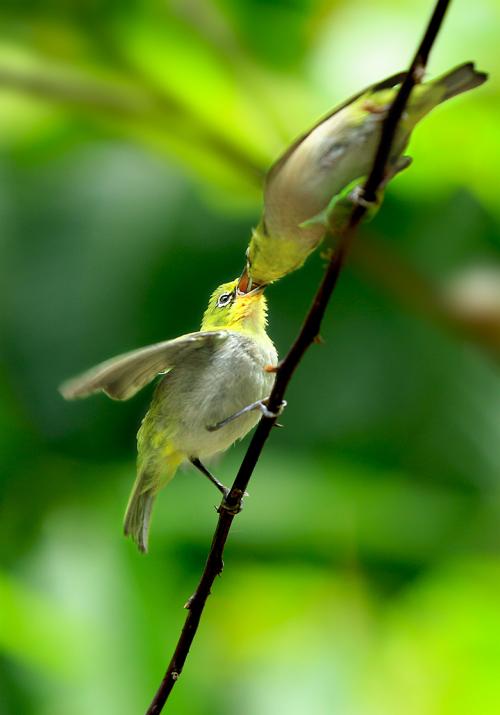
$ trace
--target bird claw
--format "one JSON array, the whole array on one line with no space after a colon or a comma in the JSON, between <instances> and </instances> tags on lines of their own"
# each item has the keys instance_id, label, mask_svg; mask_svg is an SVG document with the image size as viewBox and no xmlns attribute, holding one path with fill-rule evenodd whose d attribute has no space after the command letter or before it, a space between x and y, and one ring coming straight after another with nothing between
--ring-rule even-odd
<instances>
[{"instance_id":1,"label":"bird claw","mask_svg":"<svg viewBox=\"0 0 500 715\"><path fill-rule=\"evenodd\" d=\"M277 411L275 412L270 411L267 406L267 399L260 401L257 405L257 409L259 409L264 417L269 418L275 419L279 417L282 413L287 404L286 400L282 400L282 401Z\"/></svg>"},{"instance_id":2,"label":"bird claw","mask_svg":"<svg viewBox=\"0 0 500 715\"><path fill-rule=\"evenodd\" d=\"M359 185L353 189L349 195L349 200L354 204L359 205L367 209L369 209L377 205L377 200L370 201L364 198L364 190L363 186Z\"/></svg>"},{"instance_id":3,"label":"bird claw","mask_svg":"<svg viewBox=\"0 0 500 715\"><path fill-rule=\"evenodd\" d=\"M269 410L266 403L268 398L265 399L256 401L247 406L214 425L207 425L206 427L207 431L212 432L216 431L243 415L250 411L257 409L261 412L264 417L271 419L276 419L282 412L287 403L283 400L276 413Z\"/></svg>"},{"instance_id":4,"label":"bird claw","mask_svg":"<svg viewBox=\"0 0 500 715\"><path fill-rule=\"evenodd\" d=\"M228 502L228 498L232 490L228 490L217 510L219 514L224 511L234 516L241 512L243 508L243 504L242 501L245 496L249 496L247 492L242 493L240 490L236 490L236 501L232 504Z\"/></svg>"}]
</instances>

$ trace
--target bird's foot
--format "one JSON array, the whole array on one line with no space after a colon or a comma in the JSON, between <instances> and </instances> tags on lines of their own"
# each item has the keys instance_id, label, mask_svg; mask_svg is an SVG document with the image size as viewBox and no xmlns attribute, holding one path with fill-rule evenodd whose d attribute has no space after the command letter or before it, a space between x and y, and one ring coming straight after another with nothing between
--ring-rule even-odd
<instances>
[{"instance_id":1,"label":"bird's foot","mask_svg":"<svg viewBox=\"0 0 500 715\"><path fill-rule=\"evenodd\" d=\"M262 415L267 418L276 419L282 412L287 403L283 400L277 412L273 412L267 408L268 397L267 399L259 400L250 404L240 410L214 425L209 425L205 428L211 432L216 431L248 412L255 410L261 411Z\"/></svg>"},{"instance_id":2,"label":"bird's foot","mask_svg":"<svg viewBox=\"0 0 500 715\"><path fill-rule=\"evenodd\" d=\"M201 473L209 479L223 496L223 503L225 503L231 491L231 489L227 487L216 478L205 466L198 458L192 457L190 461ZM242 496L249 496L248 492L245 491Z\"/></svg>"},{"instance_id":3,"label":"bird's foot","mask_svg":"<svg viewBox=\"0 0 500 715\"><path fill-rule=\"evenodd\" d=\"M243 510L243 498L249 494L246 492L242 493L241 490L228 490L228 491L221 503L217 509L218 514L224 511L231 515L235 516Z\"/></svg>"},{"instance_id":4,"label":"bird's foot","mask_svg":"<svg viewBox=\"0 0 500 715\"><path fill-rule=\"evenodd\" d=\"M359 205L367 209L375 208L377 205L377 200L366 200L365 195L364 189L362 185L358 185L351 191L348 198L350 202L354 204Z\"/></svg>"},{"instance_id":5,"label":"bird's foot","mask_svg":"<svg viewBox=\"0 0 500 715\"><path fill-rule=\"evenodd\" d=\"M281 415L284 409L287 405L286 400L282 400L281 403L276 412L269 410L267 405L269 398L264 399L255 403L255 409L259 409L264 417L269 418L275 419Z\"/></svg>"},{"instance_id":6,"label":"bird's foot","mask_svg":"<svg viewBox=\"0 0 500 715\"><path fill-rule=\"evenodd\" d=\"M212 482L217 489L221 492L225 499L229 493L230 489L220 482L201 462L198 458L192 458L190 460L193 465L205 476Z\"/></svg>"}]
</instances>

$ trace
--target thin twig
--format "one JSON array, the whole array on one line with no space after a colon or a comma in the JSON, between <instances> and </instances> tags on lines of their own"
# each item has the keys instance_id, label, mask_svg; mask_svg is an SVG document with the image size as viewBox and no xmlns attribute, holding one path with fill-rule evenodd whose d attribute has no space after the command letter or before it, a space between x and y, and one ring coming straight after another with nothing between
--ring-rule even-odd
<instances>
[{"instance_id":1,"label":"thin twig","mask_svg":"<svg viewBox=\"0 0 500 715\"><path fill-rule=\"evenodd\" d=\"M221 573L223 566L223 551L234 517L237 513L252 474L276 419L272 417L263 417L259 423L248 448L225 503L219 507L219 518L203 573L195 592L186 605L189 611L175 650L164 677L146 715L159 715L182 670L198 627L205 604L217 575ZM348 225L340 238L336 249L331 258L303 325L296 339L285 358L278 367L274 387L268 401L269 411L278 412L289 383L304 354L318 336L322 320L332 293L335 288L355 233L367 210L365 205L357 204L352 211ZM431 48L441 25L450 0L438 0L426 31L408 72L389 110L383 125L380 142L371 172L363 188L365 198L373 200L384 179L385 171L396 129L414 85L421 80Z\"/></svg>"}]
</instances>

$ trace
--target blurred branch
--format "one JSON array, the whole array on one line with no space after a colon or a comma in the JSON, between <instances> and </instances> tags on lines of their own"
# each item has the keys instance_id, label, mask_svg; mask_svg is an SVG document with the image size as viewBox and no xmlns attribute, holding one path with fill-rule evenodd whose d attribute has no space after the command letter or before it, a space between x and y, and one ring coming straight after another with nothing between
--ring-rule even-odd
<instances>
[{"instance_id":1,"label":"blurred branch","mask_svg":"<svg viewBox=\"0 0 500 715\"><path fill-rule=\"evenodd\" d=\"M196 116L173 97L150 86L135 88L73 76L63 76L44 71L33 71L20 70L6 66L0 66L0 87L19 91L52 101L78 106L84 109L103 112L115 117L137 120L153 125L165 133L170 129L166 121L175 122L176 135L181 135L190 142L196 141L204 150L208 150L229 163L238 174L246 177L250 184L260 187L264 174L263 168L244 151L214 131L201 118Z\"/></svg>"},{"instance_id":2,"label":"blurred branch","mask_svg":"<svg viewBox=\"0 0 500 715\"><path fill-rule=\"evenodd\" d=\"M265 110L266 115L285 142L289 138L286 124L274 101L270 101L270 95L268 91L260 80L258 65L250 60L245 44L245 40L230 22L228 16L216 2L204 0L174 0L168 9L188 23L191 29L208 42L238 75L239 79L251 93L252 102Z\"/></svg>"},{"instance_id":3,"label":"blurred branch","mask_svg":"<svg viewBox=\"0 0 500 715\"><path fill-rule=\"evenodd\" d=\"M133 115L141 116L151 110L151 103L137 93L131 93L108 84L94 81L86 81L79 78L58 76L43 72L27 71L5 66L0 66L0 86L4 88L19 91L53 101L61 101L65 103L118 114Z\"/></svg>"},{"instance_id":4,"label":"blurred branch","mask_svg":"<svg viewBox=\"0 0 500 715\"><path fill-rule=\"evenodd\" d=\"M381 286L401 303L448 332L452 332L478 346L496 361L500 361L500 309L496 295L481 305L476 305L465 296L461 299L428 278L389 247L371 236L369 240L356 243L352 251L352 262L367 276ZM492 277L483 275L483 288L489 288L485 283L489 277L491 283L499 284L498 274Z\"/></svg>"},{"instance_id":5,"label":"blurred branch","mask_svg":"<svg viewBox=\"0 0 500 715\"><path fill-rule=\"evenodd\" d=\"M223 552L234 517L240 509L243 496L265 444L276 421L276 417L263 417L257 427L227 498L220 504L218 521L206 563L199 583L195 592L186 605L188 613L174 653L156 695L147 711L147 715L159 715L182 670L197 630L208 597L216 577L223 571ZM270 412L279 413L288 385L304 354L317 339L324 314L336 285L353 239L368 209L364 201L355 205L346 228L341 235L299 334L286 356L276 370L276 380L267 404ZM365 199L374 199L384 179L386 166L397 127L413 87L421 80L430 51L441 25L450 0L438 0L422 41L410 66L408 73L393 102L383 123L381 137L372 169L363 188Z\"/></svg>"}]
</instances>

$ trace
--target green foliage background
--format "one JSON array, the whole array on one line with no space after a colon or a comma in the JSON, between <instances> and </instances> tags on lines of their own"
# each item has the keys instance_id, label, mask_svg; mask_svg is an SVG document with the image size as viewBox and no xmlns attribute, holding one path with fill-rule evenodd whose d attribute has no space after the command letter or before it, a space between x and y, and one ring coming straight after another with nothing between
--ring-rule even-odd
<instances>
[{"instance_id":1,"label":"green foliage background","mask_svg":"<svg viewBox=\"0 0 500 715\"><path fill-rule=\"evenodd\" d=\"M122 514L134 474L134 439L150 390L123 405L101 398L66 405L56 391L59 381L113 354L197 328L210 289L241 271L244 248L260 210L260 174L289 141L337 101L407 64L430 12L431 2L291 0L201 0L77 2L28 0L2 3L0 53L0 713L11 715L135 714L143 712L160 679L184 617L182 606L197 582L216 518L213 488L190 469L179 475L157 503L149 556L141 557L121 534ZM343 276L324 326L325 345L310 350L290 390L284 429L275 432L257 469L246 505L231 534L224 575L217 583L185 672L172 698L172 711L192 715L296 715L494 715L500 711L500 440L498 367L489 352L438 324L404 278L395 294L383 276L354 260ZM410 148L415 165L391 185L383 210L359 240L423 273L437 290L459 272L499 263L500 82L498 72L499 0L455 0L433 54L431 75L470 59L492 74L487 85L438 109L417 131ZM298 328L323 269L318 254L301 271L269 289L271 334L283 354ZM218 476L230 483L246 443L236 446L215 466Z\"/></svg>"}]
</instances>

